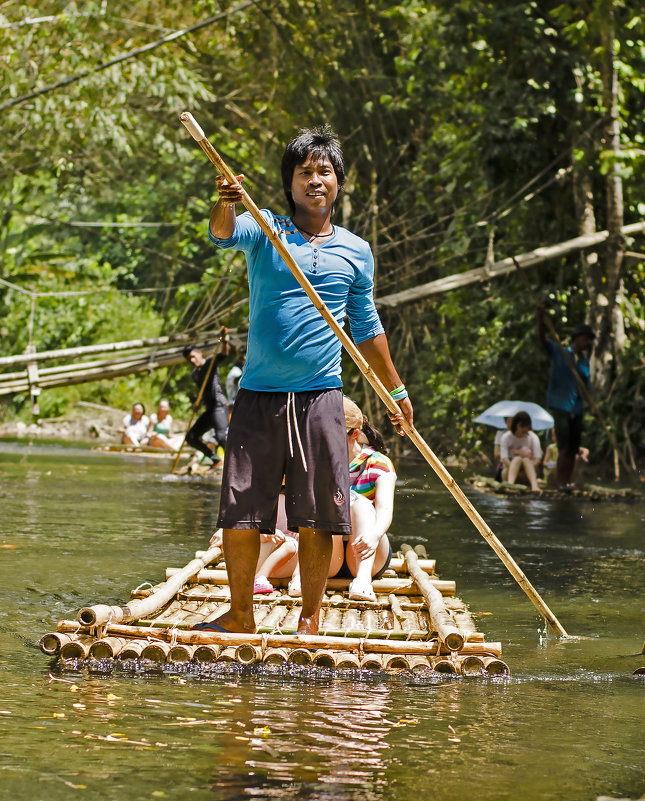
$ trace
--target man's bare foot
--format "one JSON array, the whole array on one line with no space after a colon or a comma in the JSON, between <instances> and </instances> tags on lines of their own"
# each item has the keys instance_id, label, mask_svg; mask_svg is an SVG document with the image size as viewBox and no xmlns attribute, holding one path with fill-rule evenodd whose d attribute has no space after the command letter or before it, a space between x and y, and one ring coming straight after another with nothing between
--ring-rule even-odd
<instances>
[{"instance_id":1,"label":"man's bare foot","mask_svg":"<svg viewBox=\"0 0 645 801\"><path fill-rule=\"evenodd\" d=\"M236 615L232 611L228 611L213 621L211 621L223 629L231 633L255 633L256 629L253 617L248 618L243 616Z\"/></svg>"},{"instance_id":2,"label":"man's bare foot","mask_svg":"<svg viewBox=\"0 0 645 801\"><path fill-rule=\"evenodd\" d=\"M302 614L299 620L297 634L312 635L318 635L319 629L318 615L311 617L303 617Z\"/></svg>"}]
</instances>

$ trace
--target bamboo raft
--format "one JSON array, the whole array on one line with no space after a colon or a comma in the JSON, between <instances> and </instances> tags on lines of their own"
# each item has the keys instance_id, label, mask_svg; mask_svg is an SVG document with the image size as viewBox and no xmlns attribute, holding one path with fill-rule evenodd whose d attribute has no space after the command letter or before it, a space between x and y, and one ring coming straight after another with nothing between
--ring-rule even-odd
<instances>
[{"instance_id":1,"label":"bamboo raft","mask_svg":"<svg viewBox=\"0 0 645 801\"><path fill-rule=\"evenodd\" d=\"M179 451L146 445L138 445L138 446L116 443L114 444L106 444L93 447L91 450L96 452L109 453L125 454L150 457L159 457L166 458L175 457Z\"/></svg>"},{"instance_id":2,"label":"bamboo raft","mask_svg":"<svg viewBox=\"0 0 645 801\"><path fill-rule=\"evenodd\" d=\"M197 623L213 620L229 608L230 594L227 575L220 548L198 553L183 569L167 568L166 581L156 586L133 591L126 606L93 605L80 609L76 620L60 620L55 631L45 634L39 642L42 652L57 659L62 670L116 664L171 670L179 668L201 671L226 664L362 670L472 676L506 676L510 669L501 659L501 642L487 642L464 603L455 596L455 581L440 580L434 573L435 561L425 557L425 550L404 545L384 575L373 582L377 602L355 601L348 599L348 579L329 579L322 607L320 633L316 636L300 636L296 632L302 601L286 594L288 579L272 579L274 592L254 597L256 632L252 635L193 630Z\"/></svg>"},{"instance_id":3,"label":"bamboo raft","mask_svg":"<svg viewBox=\"0 0 645 801\"><path fill-rule=\"evenodd\" d=\"M555 499L571 499L597 501L633 501L642 500L645 496L637 490L629 487L624 488L604 486L586 483L579 488L568 492L561 491L550 487L542 486L539 494L523 484L511 484L507 482L498 482L492 477L480 475L474 475L464 479L467 485L483 493L507 497Z\"/></svg>"}]
</instances>

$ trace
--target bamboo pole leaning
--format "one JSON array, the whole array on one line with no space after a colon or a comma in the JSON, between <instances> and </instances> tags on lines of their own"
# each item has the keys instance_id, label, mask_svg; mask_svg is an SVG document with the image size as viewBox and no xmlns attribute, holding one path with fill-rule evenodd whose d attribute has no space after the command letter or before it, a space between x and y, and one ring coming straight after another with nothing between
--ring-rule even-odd
<instances>
[{"instance_id":1,"label":"bamboo pole leaning","mask_svg":"<svg viewBox=\"0 0 645 801\"><path fill-rule=\"evenodd\" d=\"M410 545L403 544L402 549L409 573L413 578L422 594L428 608L432 628L437 631L439 639L452 651L458 651L464 646L464 637L455 624L443 601L443 596L435 587L427 575L418 565L418 556Z\"/></svg>"},{"instance_id":2,"label":"bamboo pole leaning","mask_svg":"<svg viewBox=\"0 0 645 801\"><path fill-rule=\"evenodd\" d=\"M401 425L404 431L436 473L482 536L483 536L557 636L567 637L566 631L504 546L468 499L456 482L414 427L404 419ZM293 258L279 236L272 228L248 194L244 191L243 204L260 226L311 301L335 334L388 410L397 415L401 412L399 405L395 402L353 342L337 322ZM210 142L190 112L183 112L179 119L212 163L231 184L237 179Z\"/></svg>"},{"instance_id":3,"label":"bamboo pole leaning","mask_svg":"<svg viewBox=\"0 0 645 801\"><path fill-rule=\"evenodd\" d=\"M102 604L82 608L77 615L78 622L84 626L94 627L110 623L127 623L150 615L156 612L172 599L181 588L184 583L210 563L219 559L222 553L220 548L216 547L206 551L202 557L194 559L146 598L134 600L124 606L113 606Z\"/></svg>"}]
</instances>

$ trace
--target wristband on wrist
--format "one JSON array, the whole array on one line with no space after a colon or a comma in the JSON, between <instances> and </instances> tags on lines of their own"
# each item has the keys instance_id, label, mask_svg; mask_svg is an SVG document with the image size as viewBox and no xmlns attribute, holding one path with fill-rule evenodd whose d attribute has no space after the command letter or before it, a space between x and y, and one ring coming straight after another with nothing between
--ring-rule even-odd
<instances>
[{"instance_id":1,"label":"wristband on wrist","mask_svg":"<svg viewBox=\"0 0 645 801\"><path fill-rule=\"evenodd\" d=\"M390 391L390 396L397 402L402 400L408 397L408 392L403 384L398 387Z\"/></svg>"}]
</instances>

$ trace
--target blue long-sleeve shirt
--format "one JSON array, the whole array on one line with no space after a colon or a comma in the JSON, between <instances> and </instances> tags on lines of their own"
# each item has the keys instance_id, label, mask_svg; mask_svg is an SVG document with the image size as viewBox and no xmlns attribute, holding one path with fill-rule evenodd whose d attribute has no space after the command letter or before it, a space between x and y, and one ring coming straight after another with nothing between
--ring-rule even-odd
<instances>
[{"instance_id":1,"label":"blue long-sleeve shirt","mask_svg":"<svg viewBox=\"0 0 645 801\"><path fill-rule=\"evenodd\" d=\"M547 393L547 404L548 408L562 409L572 414L579 415L583 413L583 404L577 380L560 348L556 342L547 338L545 349L551 361L551 369ZM571 346L563 346L586 387L590 390L590 366L587 357L581 352L577 358Z\"/></svg>"},{"instance_id":2,"label":"blue long-sleeve shirt","mask_svg":"<svg viewBox=\"0 0 645 801\"><path fill-rule=\"evenodd\" d=\"M246 255L250 296L247 356L239 386L249 390L296 392L341 387L341 343L308 297L251 214L246 212L237 217L233 236L224 240L208 235L218 247L242 250ZM311 245L294 225L290 218L277 216L263 208L262 213L276 231L335 319L342 326L347 313L353 340L359 343L384 332L373 298L374 261L368 242L339 226L334 226L334 236Z\"/></svg>"}]
</instances>

